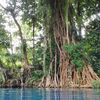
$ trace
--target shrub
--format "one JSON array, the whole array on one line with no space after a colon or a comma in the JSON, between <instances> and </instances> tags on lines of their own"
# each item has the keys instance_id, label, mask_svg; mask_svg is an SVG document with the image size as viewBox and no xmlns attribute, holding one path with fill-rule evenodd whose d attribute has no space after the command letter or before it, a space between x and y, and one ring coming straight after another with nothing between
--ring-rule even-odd
<instances>
[{"instance_id":1,"label":"shrub","mask_svg":"<svg viewBox=\"0 0 100 100\"><path fill-rule=\"evenodd\" d=\"M70 55L71 63L75 65L79 71L83 68L84 64L84 59L83 61L84 57L83 49L81 45L82 44L77 44L73 45L75 44L71 44L69 45L65 45L64 48L69 55Z\"/></svg>"},{"instance_id":2,"label":"shrub","mask_svg":"<svg viewBox=\"0 0 100 100\"><path fill-rule=\"evenodd\" d=\"M93 81L92 85L94 89L95 88L100 88L100 82L96 81Z\"/></svg>"},{"instance_id":3,"label":"shrub","mask_svg":"<svg viewBox=\"0 0 100 100\"><path fill-rule=\"evenodd\" d=\"M2 85L5 81L5 80L4 76L2 72L0 72L0 85Z\"/></svg>"}]
</instances>

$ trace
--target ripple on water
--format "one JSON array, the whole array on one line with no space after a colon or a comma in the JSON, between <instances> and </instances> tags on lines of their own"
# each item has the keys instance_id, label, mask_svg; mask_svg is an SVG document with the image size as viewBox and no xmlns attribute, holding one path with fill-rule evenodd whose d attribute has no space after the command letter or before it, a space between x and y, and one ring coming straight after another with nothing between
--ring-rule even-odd
<instances>
[{"instance_id":1,"label":"ripple on water","mask_svg":"<svg viewBox=\"0 0 100 100\"><path fill-rule=\"evenodd\" d=\"M0 100L100 100L100 89L50 89L34 88L29 88L21 89L17 89L13 88L15 89L7 88L8 89L1 88L0 91Z\"/></svg>"}]
</instances>

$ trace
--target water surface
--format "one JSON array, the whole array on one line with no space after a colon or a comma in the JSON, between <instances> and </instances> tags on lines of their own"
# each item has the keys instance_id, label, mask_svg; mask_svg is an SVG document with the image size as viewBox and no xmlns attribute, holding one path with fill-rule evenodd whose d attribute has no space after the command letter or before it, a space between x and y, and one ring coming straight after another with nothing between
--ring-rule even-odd
<instances>
[{"instance_id":1,"label":"water surface","mask_svg":"<svg viewBox=\"0 0 100 100\"><path fill-rule=\"evenodd\" d=\"M9 88L11 89L7 88L5 89L1 88L0 91L0 100L100 100L100 89L42 89L34 88L18 89L13 89Z\"/></svg>"}]
</instances>

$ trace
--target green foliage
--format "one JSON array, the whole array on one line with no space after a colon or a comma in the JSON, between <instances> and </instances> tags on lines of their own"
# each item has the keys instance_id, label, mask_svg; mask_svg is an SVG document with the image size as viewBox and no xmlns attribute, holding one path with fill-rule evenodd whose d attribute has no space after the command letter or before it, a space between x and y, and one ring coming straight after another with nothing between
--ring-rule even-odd
<instances>
[{"instance_id":1,"label":"green foliage","mask_svg":"<svg viewBox=\"0 0 100 100\"><path fill-rule=\"evenodd\" d=\"M32 85L32 87L34 83L34 86L38 84L37 83L41 81L41 77L42 78L44 74L43 71L39 70L34 70L36 71L33 71L31 75L32 75L31 78L27 78L29 79L25 82L29 85Z\"/></svg>"},{"instance_id":2,"label":"green foliage","mask_svg":"<svg viewBox=\"0 0 100 100\"><path fill-rule=\"evenodd\" d=\"M1 85L5 82L5 78L2 72L0 72L0 85Z\"/></svg>"},{"instance_id":3,"label":"green foliage","mask_svg":"<svg viewBox=\"0 0 100 100\"><path fill-rule=\"evenodd\" d=\"M1 14L2 10L0 10L0 60L2 63L3 64L4 64L3 66L1 67L5 66L5 65L6 64L8 60L7 61L7 56L8 50L6 49L10 47L10 45L9 37L5 29L5 25L4 27L5 22L3 14L2 13Z\"/></svg>"},{"instance_id":4,"label":"green foliage","mask_svg":"<svg viewBox=\"0 0 100 100\"><path fill-rule=\"evenodd\" d=\"M76 66L79 71L83 68L84 64L84 58L83 60L84 56L82 55L84 55L82 46L80 45L82 44L77 44L73 45L75 44L71 44L69 45L65 45L64 47L66 51L66 53L67 51L69 55L72 63L73 64Z\"/></svg>"},{"instance_id":5,"label":"green foliage","mask_svg":"<svg viewBox=\"0 0 100 100\"><path fill-rule=\"evenodd\" d=\"M46 68L46 73L44 74L48 74L49 70L50 63L51 59L50 56L50 52L49 48L50 50L49 46L46 51L46 66L45 64Z\"/></svg>"},{"instance_id":6,"label":"green foliage","mask_svg":"<svg viewBox=\"0 0 100 100\"><path fill-rule=\"evenodd\" d=\"M42 43L44 42L40 40L35 44L35 47L34 50L32 51L30 48L31 53L28 52L29 55L28 56L30 58L30 60L31 61L34 67L34 68L38 69L35 67L40 66L40 65L43 66L43 44ZM33 53L33 56L32 56L32 53ZM35 51L33 52L33 51Z\"/></svg>"},{"instance_id":7,"label":"green foliage","mask_svg":"<svg viewBox=\"0 0 100 100\"><path fill-rule=\"evenodd\" d=\"M87 33L84 41L84 46L86 50L87 48L86 52L87 50L87 54L89 58L90 63L92 64L93 68L95 71L96 72L97 72L100 77L100 74L98 70L100 69L100 21L99 20L95 20L89 24L86 29L87 29Z\"/></svg>"},{"instance_id":8,"label":"green foliage","mask_svg":"<svg viewBox=\"0 0 100 100\"><path fill-rule=\"evenodd\" d=\"M32 74L32 78L34 81L37 80L41 79L43 76L43 71L39 70L35 70L37 71L33 71Z\"/></svg>"},{"instance_id":9,"label":"green foliage","mask_svg":"<svg viewBox=\"0 0 100 100\"><path fill-rule=\"evenodd\" d=\"M100 82L96 81L93 81L92 85L94 89L95 88L100 88Z\"/></svg>"},{"instance_id":10,"label":"green foliage","mask_svg":"<svg viewBox=\"0 0 100 100\"><path fill-rule=\"evenodd\" d=\"M0 46L1 48L5 48L9 47L10 43L9 44L9 39L7 35L7 33L4 28L4 26L0 25Z\"/></svg>"}]
</instances>

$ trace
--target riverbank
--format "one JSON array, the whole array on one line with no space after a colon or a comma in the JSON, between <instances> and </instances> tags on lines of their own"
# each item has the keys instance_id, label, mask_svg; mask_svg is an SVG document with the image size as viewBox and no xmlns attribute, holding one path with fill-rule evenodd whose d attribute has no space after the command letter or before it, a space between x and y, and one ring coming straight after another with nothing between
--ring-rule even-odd
<instances>
[{"instance_id":1,"label":"riverbank","mask_svg":"<svg viewBox=\"0 0 100 100\"><path fill-rule=\"evenodd\" d=\"M21 84L23 83L17 84L16 83L14 80L12 85L11 83L9 84L4 84L0 85L0 88L35 88L33 87L38 88L96 88L100 89L100 82L95 82L91 85L82 85L76 84L68 86L62 87L60 85L56 86L52 85L48 86L40 86L40 82L36 82L38 83L34 82L33 84L23 84L25 83Z\"/></svg>"},{"instance_id":2,"label":"riverbank","mask_svg":"<svg viewBox=\"0 0 100 100\"><path fill-rule=\"evenodd\" d=\"M90 82L89 83L86 81L83 82L82 80L78 80L75 82L71 81L71 80L66 82L66 85L64 87L60 84L60 80L59 82L56 82L52 79L47 77L43 77L43 75L39 73L42 71L35 72L37 73L32 73L32 69L31 71L25 70L25 72L21 73L21 71L19 70L15 71L17 70L6 70L6 72L5 73L1 72L0 75L0 87L5 88L23 88L21 87L26 88L31 88L35 87L40 88L100 88L100 81L93 80Z\"/></svg>"}]
</instances>

